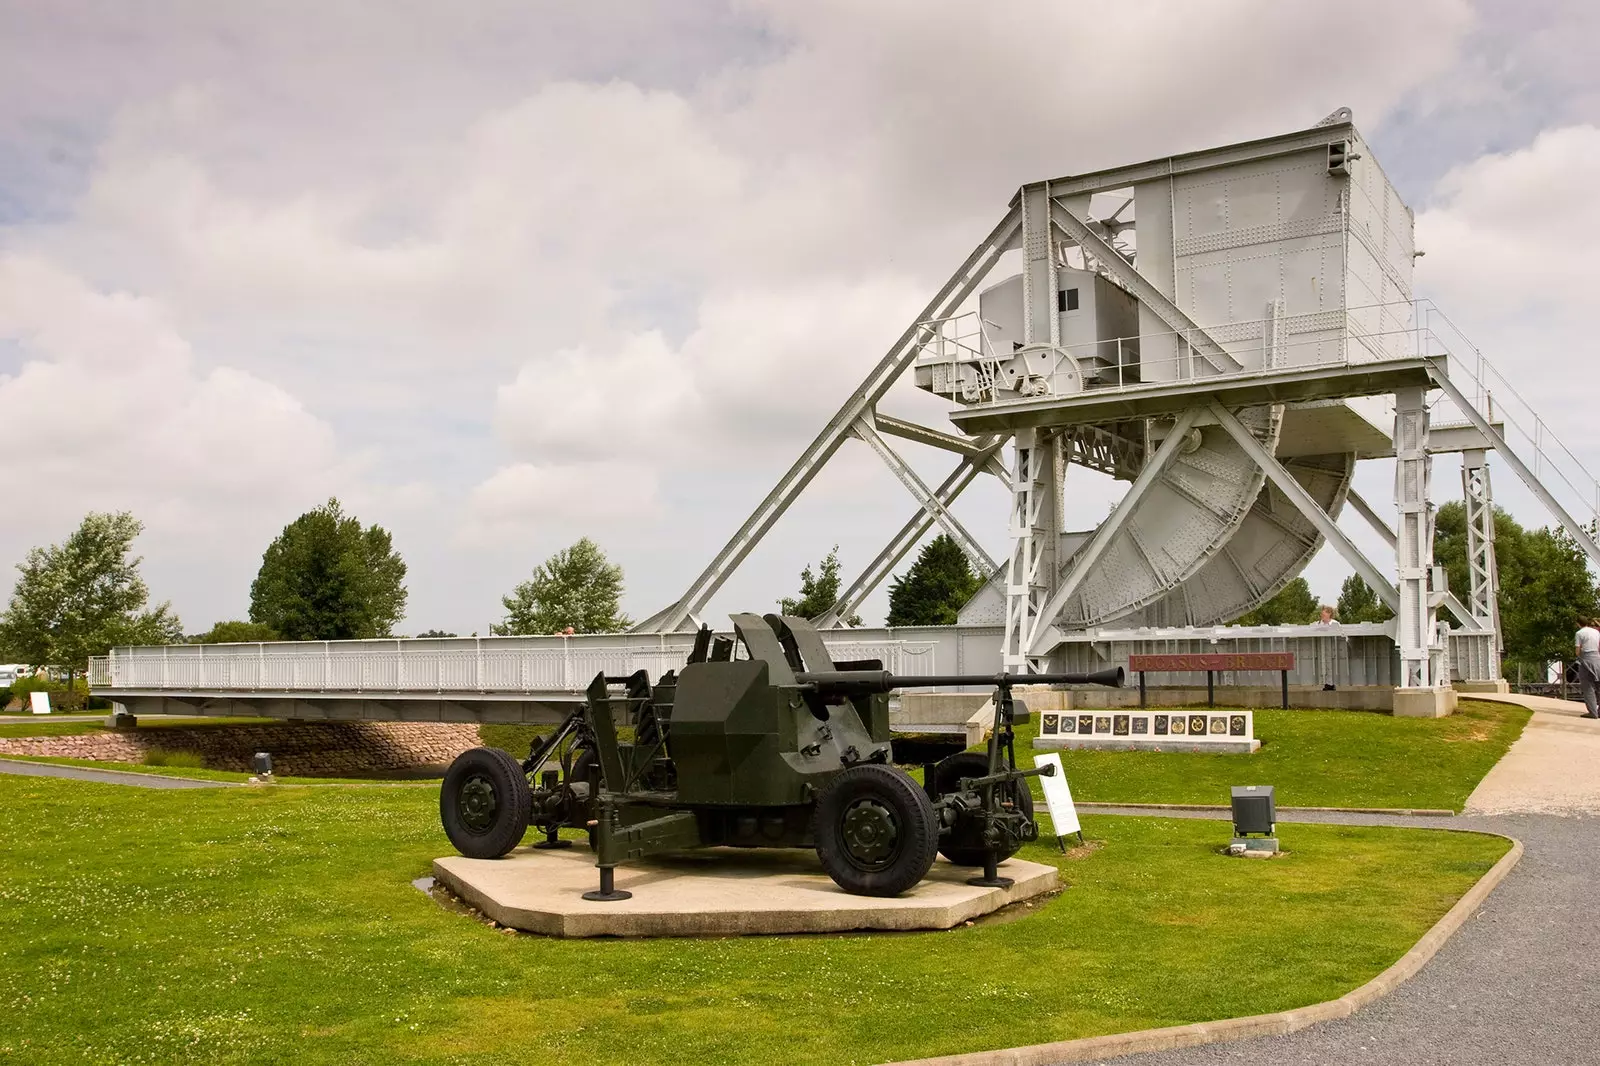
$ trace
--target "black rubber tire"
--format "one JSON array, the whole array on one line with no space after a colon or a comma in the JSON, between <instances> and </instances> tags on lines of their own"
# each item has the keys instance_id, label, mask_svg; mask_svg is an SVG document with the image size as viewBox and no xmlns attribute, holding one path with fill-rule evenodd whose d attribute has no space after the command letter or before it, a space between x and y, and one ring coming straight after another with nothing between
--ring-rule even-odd
<instances>
[{"instance_id":1,"label":"black rubber tire","mask_svg":"<svg viewBox=\"0 0 1600 1066\"><path fill-rule=\"evenodd\" d=\"M530 824L532 809L532 793L520 762L505 751L496 748L478 747L464 752L454 760L444 776L440 794L440 820L450 841L462 855L473 858L490 859L504 856L520 844ZM477 814L469 810L474 795L479 799Z\"/></svg>"},{"instance_id":2,"label":"black rubber tire","mask_svg":"<svg viewBox=\"0 0 1600 1066\"><path fill-rule=\"evenodd\" d=\"M872 896L895 896L915 885L925 876L933 863L938 843L938 821L927 794L903 770L879 764L857 764L838 774L820 796L813 814L813 838L824 869L839 886L852 894ZM882 854L865 858L860 852L860 843L852 846L846 832L846 818L859 814L881 823L887 830Z\"/></svg>"},{"instance_id":3,"label":"black rubber tire","mask_svg":"<svg viewBox=\"0 0 1600 1066\"><path fill-rule=\"evenodd\" d=\"M984 867L988 852L981 839L981 827L969 818L957 821L938 849L952 864L969 867ZM987 756L977 752L963 752L946 758L936 765L933 772L935 797L957 791L961 779L985 776L988 772ZM1033 798L1025 781L1018 781L1002 788L1009 788L1009 797L1032 821L1034 812ZM995 856L998 863L1011 857L1017 849L1003 850ZM1008 797L1002 792L1002 800Z\"/></svg>"}]
</instances>

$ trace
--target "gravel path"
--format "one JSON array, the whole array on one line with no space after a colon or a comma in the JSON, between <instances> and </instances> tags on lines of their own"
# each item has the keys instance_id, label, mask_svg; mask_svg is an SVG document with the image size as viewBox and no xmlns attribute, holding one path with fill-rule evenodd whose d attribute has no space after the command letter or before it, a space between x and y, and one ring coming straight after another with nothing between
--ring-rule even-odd
<instances>
[{"instance_id":1,"label":"gravel path","mask_svg":"<svg viewBox=\"0 0 1600 1066\"><path fill-rule=\"evenodd\" d=\"M1330 815L1297 817L1293 820L1492 830L1520 839L1527 849L1520 863L1419 974L1386 997L1347 1019L1315 1026L1289 1035L1117 1058L1116 1066L1321 1066L1344 1063L1470 1066L1582 1066L1600 1063L1600 914L1594 902L1600 887L1600 817L1518 814L1445 819Z\"/></svg>"},{"instance_id":2,"label":"gravel path","mask_svg":"<svg viewBox=\"0 0 1600 1066\"><path fill-rule=\"evenodd\" d=\"M237 782L210 781L124 771L94 769L74 766L6 760L0 760L0 773L23 776L52 777L157 789L173 789L237 787Z\"/></svg>"}]
</instances>

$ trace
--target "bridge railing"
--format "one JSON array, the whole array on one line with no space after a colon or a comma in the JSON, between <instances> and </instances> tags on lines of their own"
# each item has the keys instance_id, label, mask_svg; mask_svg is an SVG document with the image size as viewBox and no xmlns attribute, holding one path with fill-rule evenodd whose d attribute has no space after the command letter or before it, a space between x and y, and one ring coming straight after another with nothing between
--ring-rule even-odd
<instances>
[{"instance_id":1,"label":"bridge railing","mask_svg":"<svg viewBox=\"0 0 1600 1066\"><path fill-rule=\"evenodd\" d=\"M627 675L644 668L653 678L684 665L691 638L669 642L652 635L647 646L630 645L612 636L605 647L592 645L581 637L552 639L539 645L496 646L494 641L453 642L443 648L433 641L288 642L119 648L90 662L90 685L97 689L149 689L166 691L377 692L580 692L596 674ZM835 660L881 659L886 670L913 675L938 673L934 641L827 641Z\"/></svg>"}]
</instances>

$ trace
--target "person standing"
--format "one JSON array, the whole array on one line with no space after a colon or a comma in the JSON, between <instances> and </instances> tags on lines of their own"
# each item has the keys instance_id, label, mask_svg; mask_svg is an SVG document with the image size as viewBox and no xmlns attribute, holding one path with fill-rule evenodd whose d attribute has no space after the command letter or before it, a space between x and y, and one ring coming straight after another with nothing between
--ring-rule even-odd
<instances>
[{"instance_id":1,"label":"person standing","mask_svg":"<svg viewBox=\"0 0 1600 1066\"><path fill-rule=\"evenodd\" d=\"M1575 636L1575 647L1578 678L1586 711L1584 718L1600 718L1600 627L1594 619L1582 620Z\"/></svg>"},{"instance_id":2,"label":"person standing","mask_svg":"<svg viewBox=\"0 0 1600 1066\"><path fill-rule=\"evenodd\" d=\"M1334 638L1325 638L1318 641L1319 647L1317 652L1318 678L1323 691L1335 691L1334 673L1337 645ZM1336 627L1338 623L1335 616L1335 607L1324 603L1319 609L1319 620L1312 624L1322 627Z\"/></svg>"}]
</instances>

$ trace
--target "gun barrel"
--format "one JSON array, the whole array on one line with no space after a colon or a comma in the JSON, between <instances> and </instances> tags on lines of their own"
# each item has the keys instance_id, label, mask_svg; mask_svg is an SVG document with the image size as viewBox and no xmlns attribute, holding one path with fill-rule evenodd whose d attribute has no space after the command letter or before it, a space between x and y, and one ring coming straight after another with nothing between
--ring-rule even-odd
<instances>
[{"instance_id":1,"label":"gun barrel","mask_svg":"<svg viewBox=\"0 0 1600 1066\"><path fill-rule=\"evenodd\" d=\"M798 682L829 690L865 693L883 693L902 688L926 688L968 686L989 686L1005 688L1029 684L1094 684L1121 688L1126 674L1121 666L1105 670L1091 673L959 675L903 676L883 671L833 671L801 672L796 675Z\"/></svg>"}]
</instances>

